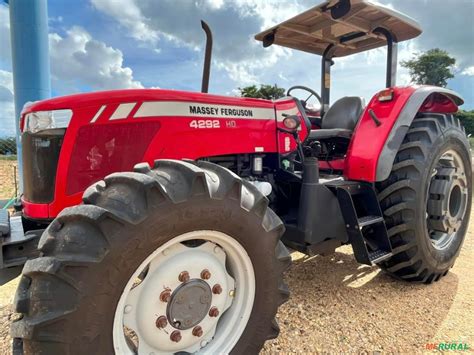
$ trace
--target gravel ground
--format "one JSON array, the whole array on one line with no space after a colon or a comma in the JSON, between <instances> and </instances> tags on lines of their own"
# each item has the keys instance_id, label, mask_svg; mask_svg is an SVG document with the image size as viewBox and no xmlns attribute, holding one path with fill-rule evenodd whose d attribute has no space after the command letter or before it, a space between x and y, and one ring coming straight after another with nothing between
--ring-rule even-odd
<instances>
[{"instance_id":1,"label":"gravel ground","mask_svg":"<svg viewBox=\"0 0 474 355\"><path fill-rule=\"evenodd\" d=\"M474 312L474 228L472 222L461 253L452 271L438 282L431 285L409 284L395 280L379 271L377 267L359 266L354 259L348 246L340 248L334 256L308 258L298 253L291 254L295 262L285 276L292 292L290 301L281 307L278 315L281 331L279 338L267 343L261 354L290 353L317 353L322 354L345 353L370 354L411 354L424 353L425 343L451 342L455 341L467 343L472 349L474 345L474 323L472 319ZM8 334L9 322L12 316L10 305L18 279L0 287L0 354L9 354L11 341Z\"/></svg>"},{"instance_id":2,"label":"gravel ground","mask_svg":"<svg viewBox=\"0 0 474 355\"><path fill-rule=\"evenodd\" d=\"M17 165L17 160L10 160L4 157L5 156L0 156L0 199L11 199L14 195L14 169Z\"/></svg>"}]
</instances>

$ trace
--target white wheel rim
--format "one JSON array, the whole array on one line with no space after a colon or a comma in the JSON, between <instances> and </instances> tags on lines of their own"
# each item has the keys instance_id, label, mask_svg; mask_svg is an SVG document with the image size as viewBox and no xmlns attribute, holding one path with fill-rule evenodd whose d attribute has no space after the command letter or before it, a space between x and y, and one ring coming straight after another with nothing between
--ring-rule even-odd
<instances>
[{"instance_id":1,"label":"white wheel rim","mask_svg":"<svg viewBox=\"0 0 474 355\"><path fill-rule=\"evenodd\" d=\"M438 173L438 169L448 168L453 170L453 176L448 180L450 181L448 185L449 189L442 200L434 202L441 204L446 203L441 212L437 211L438 215L442 214L441 218L447 218L452 230L443 231L430 228L429 221L430 216L429 205L429 197L427 207L427 226L430 240L434 248L438 250L443 250L448 248L454 240L459 228L462 224L467 208L468 197L469 193L467 179L465 172L465 167L462 159L459 153L452 149L450 149L443 153L434 169L430 183L427 190L431 191L431 185L437 182L435 179ZM455 189L458 193L455 211L451 211L451 207L452 194Z\"/></svg>"},{"instance_id":2,"label":"white wheel rim","mask_svg":"<svg viewBox=\"0 0 474 355\"><path fill-rule=\"evenodd\" d=\"M253 306L255 294L255 277L251 260L242 245L229 235L216 231L204 230L186 233L172 239L151 253L140 265L129 280L118 302L113 323L113 338L115 353L120 354L169 354L177 352L200 353L229 353L240 338L248 322ZM219 315L213 318L207 313L197 325L201 327L203 332L201 336L193 335L194 326L188 329L175 329L168 316L166 328L157 328L156 319L162 315L169 316L168 312L175 298L167 302L160 300L160 295L164 289L169 288L174 298L180 293L176 290L181 284L190 287L189 283L182 283L177 276L183 271L188 271L191 280L196 284L207 283L211 290L217 282L223 290L220 294L211 294L211 306L219 309ZM133 330L138 338L138 351L131 347L124 332L124 326ZM182 243L190 240L201 240L206 242L196 247L189 247ZM170 339L172 331L179 331L181 338L178 343ZM148 274L138 286L133 287L139 277L148 267ZM201 280L202 269L209 269L211 276L208 280ZM190 301L190 310L196 303L200 309L206 306ZM207 294L202 296L207 300Z\"/></svg>"}]
</instances>

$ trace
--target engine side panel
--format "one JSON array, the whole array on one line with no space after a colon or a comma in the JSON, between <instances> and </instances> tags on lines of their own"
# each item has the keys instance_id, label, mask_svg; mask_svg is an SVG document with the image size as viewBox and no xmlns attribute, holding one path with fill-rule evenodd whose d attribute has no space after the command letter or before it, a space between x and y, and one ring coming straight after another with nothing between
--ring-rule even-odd
<instances>
[{"instance_id":1,"label":"engine side panel","mask_svg":"<svg viewBox=\"0 0 474 355\"><path fill-rule=\"evenodd\" d=\"M276 132L275 105L270 101L217 96L195 93L161 90L125 90L90 94L86 94L90 100L85 100L82 95L42 101L30 107L26 112L67 108L73 110L73 117L65 134L58 162L54 200L48 204L33 204L24 199L25 213L32 218L53 218L65 207L79 204L84 190L91 184L102 179L109 174L118 171L131 171L134 165L140 162L147 162L152 164L155 159L197 159L203 157L232 154L265 153L274 153L278 151Z\"/></svg>"}]
</instances>

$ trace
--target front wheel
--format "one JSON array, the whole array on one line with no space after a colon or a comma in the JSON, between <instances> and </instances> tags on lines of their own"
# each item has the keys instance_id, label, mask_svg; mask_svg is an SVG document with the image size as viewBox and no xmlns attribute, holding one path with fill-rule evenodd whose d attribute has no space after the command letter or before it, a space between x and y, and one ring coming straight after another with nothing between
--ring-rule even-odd
<instances>
[{"instance_id":1,"label":"front wheel","mask_svg":"<svg viewBox=\"0 0 474 355\"><path fill-rule=\"evenodd\" d=\"M420 114L414 120L398 152L389 178L378 185L378 196L385 218L393 250L393 256L380 265L386 272L405 280L429 283L437 281L449 271L458 256L468 227L471 207L472 191L472 172L469 142L459 121L451 115L437 114Z\"/></svg>"},{"instance_id":2,"label":"front wheel","mask_svg":"<svg viewBox=\"0 0 474 355\"><path fill-rule=\"evenodd\" d=\"M45 232L39 244L42 256L26 263L15 301L17 312L23 313L23 317L11 325L15 351L26 354L80 354L89 353L112 354L234 353L241 354L258 353L266 340L278 336L278 326L274 319L278 306L287 300L288 292L281 275L290 262L289 254L279 240L284 228L280 220L268 207L268 201L255 188L224 168L204 162L161 161L151 170L147 164L137 165L135 173L115 173L86 191L83 205L64 210Z\"/></svg>"}]
</instances>

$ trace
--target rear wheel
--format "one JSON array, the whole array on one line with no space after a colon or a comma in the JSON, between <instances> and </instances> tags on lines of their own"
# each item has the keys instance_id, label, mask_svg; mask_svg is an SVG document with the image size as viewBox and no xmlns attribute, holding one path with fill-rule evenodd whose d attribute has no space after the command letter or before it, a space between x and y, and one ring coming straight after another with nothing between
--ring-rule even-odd
<instances>
[{"instance_id":1,"label":"rear wheel","mask_svg":"<svg viewBox=\"0 0 474 355\"><path fill-rule=\"evenodd\" d=\"M257 353L266 340L278 336L278 327L274 319L278 306L287 300L288 292L281 275L290 262L289 254L279 240L284 228L280 220L268 207L268 201L251 185L246 183L228 170L211 163L160 160L152 170L147 164L137 165L135 173L115 173L85 191L84 205L67 209L48 227L40 242L41 258L27 261L16 297L16 308L24 317L11 325L15 351L27 354L82 354L87 353L116 354L209 353Z\"/></svg>"},{"instance_id":2,"label":"rear wheel","mask_svg":"<svg viewBox=\"0 0 474 355\"><path fill-rule=\"evenodd\" d=\"M393 275L406 280L429 283L438 280L448 272L459 254L467 229L469 221L472 195L471 158L469 143L460 122L451 115L435 114L423 114L415 118L398 152L389 179L377 185L379 201L385 217L389 235L393 249L393 256L380 265L383 269Z\"/></svg>"}]
</instances>

